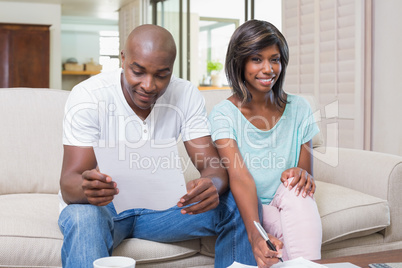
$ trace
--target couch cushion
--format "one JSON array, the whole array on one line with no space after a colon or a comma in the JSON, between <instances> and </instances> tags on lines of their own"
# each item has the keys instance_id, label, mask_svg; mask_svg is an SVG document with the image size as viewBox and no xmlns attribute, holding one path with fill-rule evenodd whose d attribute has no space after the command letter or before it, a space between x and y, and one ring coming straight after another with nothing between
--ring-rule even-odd
<instances>
[{"instance_id":1,"label":"couch cushion","mask_svg":"<svg viewBox=\"0 0 402 268\"><path fill-rule=\"evenodd\" d=\"M133 258L139 263L152 263L172 260L176 260L188 257L196 254L200 252L200 239L195 239L191 240L172 243L162 243L139 239L133 238L131 239L126 239L114 250L113 255L118 256L128 256Z\"/></svg>"},{"instance_id":2,"label":"couch cushion","mask_svg":"<svg viewBox=\"0 0 402 268\"><path fill-rule=\"evenodd\" d=\"M0 263L12 268L19 265L27 267L40 266L42 267L61 266L60 254L63 237L58 227L58 197L54 194L12 194L8 195L0 195Z\"/></svg>"},{"instance_id":3,"label":"couch cushion","mask_svg":"<svg viewBox=\"0 0 402 268\"><path fill-rule=\"evenodd\" d=\"M0 194L23 193L28 193L32 192L41 193L57 193L59 186L59 181L62 159L62 124L64 113L64 106L69 92L61 90L49 89L17 88L0 90L0 160L2 167L0 171Z\"/></svg>"},{"instance_id":4,"label":"couch cushion","mask_svg":"<svg viewBox=\"0 0 402 268\"><path fill-rule=\"evenodd\" d=\"M317 185L317 189L315 197L322 222L323 232L323 245L329 244L338 241L342 241L351 238L365 236L379 231L390 225L390 212L388 202L382 199L340 186L333 184L324 182L316 181Z\"/></svg>"},{"instance_id":5,"label":"couch cushion","mask_svg":"<svg viewBox=\"0 0 402 268\"><path fill-rule=\"evenodd\" d=\"M0 195L0 246L0 268L3 264L9 267L20 265L27 267L38 266L44 267L57 266L61 266L60 254L63 240L63 236L59 229L57 221L59 216L58 197L56 194L12 194L8 195ZM200 252L200 240L196 239L187 241L172 243L160 243L136 239L125 239L123 243L116 248L112 255L122 255L132 257L140 263L152 263L173 260L179 260L196 254Z\"/></svg>"}]
</instances>

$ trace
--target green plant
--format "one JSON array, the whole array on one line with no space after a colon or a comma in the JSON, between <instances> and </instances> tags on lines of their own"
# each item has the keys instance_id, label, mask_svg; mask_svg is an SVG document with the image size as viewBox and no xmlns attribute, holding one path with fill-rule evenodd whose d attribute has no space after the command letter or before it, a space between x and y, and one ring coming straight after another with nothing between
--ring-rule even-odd
<instances>
[{"instance_id":1,"label":"green plant","mask_svg":"<svg viewBox=\"0 0 402 268\"><path fill-rule=\"evenodd\" d=\"M207 70L209 73L213 71L220 72L223 68L223 64L218 61L207 61Z\"/></svg>"}]
</instances>

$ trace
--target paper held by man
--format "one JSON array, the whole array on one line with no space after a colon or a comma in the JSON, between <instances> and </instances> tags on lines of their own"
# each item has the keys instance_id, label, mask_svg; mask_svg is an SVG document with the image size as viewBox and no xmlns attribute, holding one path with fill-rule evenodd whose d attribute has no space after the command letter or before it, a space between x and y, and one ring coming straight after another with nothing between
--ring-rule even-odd
<instances>
[{"instance_id":1,"label":"paper held by man","mask_svg":"<svg viewBox=\"0 0 402 268\"><path fill-rule=\"evenodd\" d=\"M186 185L181 166L181 160L178 154L176 139L170 139L156 142L153 140L142 140L134 144L130 143L120 142L114 146L102 146L94 147L94 149L100 172L108 175L116 182L119 193L114 198L113 203L117 213L130 209L139 208L143 208L155 210L164 210L174 206L186 192Z\"/></svg>"}]
</instances>

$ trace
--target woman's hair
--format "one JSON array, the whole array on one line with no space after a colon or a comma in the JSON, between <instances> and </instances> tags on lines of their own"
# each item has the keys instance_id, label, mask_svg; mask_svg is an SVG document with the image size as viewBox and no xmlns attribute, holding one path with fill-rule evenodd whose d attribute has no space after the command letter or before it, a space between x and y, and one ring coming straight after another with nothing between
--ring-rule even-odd
<instances>
[{"instance_id":1,"label":"woman's hair","mask_svg":"<svg viewBox=\"0 0 402 268\"><path fill-rule=\"evenodd\" d=\"M249 56L257 54L262 50L268 46L277 45L280 52L280 60L282 68L281 74L273 87L274 99L277 106L282 107L286 103L285 96L283 89L283 85L287 66L289 59L289 51L287 43L283 35L275 26L268 22L259 20L249 20L236 29L231 38L226 55L225 70L228 80L232 87L234 92L244 102L249 102L252 97L245 85L244 68L245 62Z\"/></svg>"}]
</instances>

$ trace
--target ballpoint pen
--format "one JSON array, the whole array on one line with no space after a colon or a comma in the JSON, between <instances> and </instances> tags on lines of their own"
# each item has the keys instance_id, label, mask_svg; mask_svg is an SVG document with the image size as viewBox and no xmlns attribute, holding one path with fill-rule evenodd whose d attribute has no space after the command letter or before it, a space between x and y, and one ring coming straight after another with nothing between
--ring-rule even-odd
<instances>
[{"instance_id":1,"label":"ballpoint pen","mask_svg":"<svg viewBox=\"0 0 402 268\"><path fill-rule=\"evenodd\" d=\"M261 225L261 224L255 221L254 220L254 224L261 235L266 242L269 248L273 251L277 251L275 247L269 239L269 238L266 232ZM283 260L280 256L278 259L282 262L283 262Z\"/></svg>"}]
</instances>

